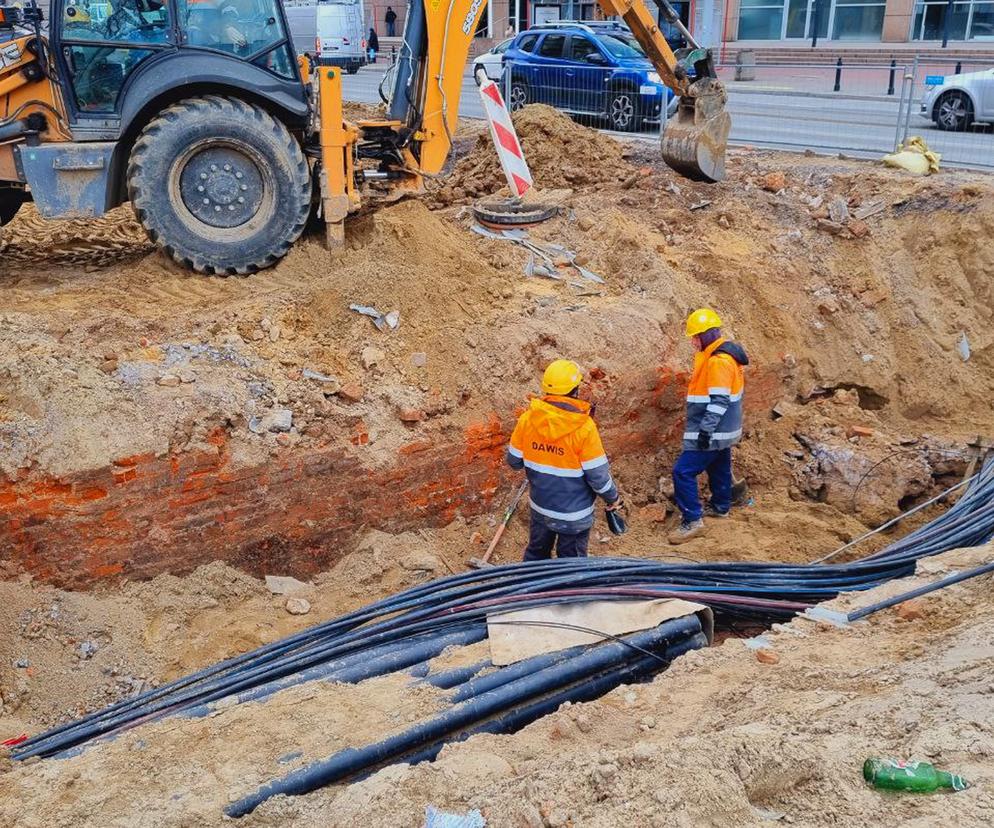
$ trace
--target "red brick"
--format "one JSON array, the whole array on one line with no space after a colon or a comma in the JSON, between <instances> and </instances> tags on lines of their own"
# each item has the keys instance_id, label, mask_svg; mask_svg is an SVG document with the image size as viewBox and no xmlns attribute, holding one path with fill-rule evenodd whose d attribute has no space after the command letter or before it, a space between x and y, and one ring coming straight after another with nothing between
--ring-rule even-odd
<instances>
[{"instance_id":1,"label":"red brick","mask_svg":"<svg viewBox=\"0 0 994 828\"><path fill-rule=\"evenodd\" d=\"M142 463L150 462L155 459L155 453L141 453L113 460L112 463L114 466L122 468L127 467L132 467Z\"/></svg>"},{"instance_id":2,"label":"red brick","mask_svg":"<svg viewBox=\"0 0 994 828\"><path fill-rule=\"evenodd\" d=\"M216 558L261 575L278 562L280 569L299 576L316 573L331 564L363 527L393 532L447 524L458 512L468 517L491 510L494 498L504 499L518 478L505 468L503 457L517 401L509 400L503 418L494 414L457 431L444 431L445 437L409 442L386 467L369 467L359 446L368 444L367 426L360 420L348 430L330 429L328 444L290 447L256 466L235 465L227 448L228 436L220 429L212 433L210 450L156 457L149 454L120 458L108 467L62 481L27 470L0 481L0 558L14 562L39 580L77 587L108 577L148 578L163 572L185 572ZM639 458L663 445L677 447L682 433L685 374L649 367L612 378L599 394L601 431L611 459ZM780 396L779 362L772 371L760 365L750 376L749 408L763 412Z\"/></svg>"}]
</instances>

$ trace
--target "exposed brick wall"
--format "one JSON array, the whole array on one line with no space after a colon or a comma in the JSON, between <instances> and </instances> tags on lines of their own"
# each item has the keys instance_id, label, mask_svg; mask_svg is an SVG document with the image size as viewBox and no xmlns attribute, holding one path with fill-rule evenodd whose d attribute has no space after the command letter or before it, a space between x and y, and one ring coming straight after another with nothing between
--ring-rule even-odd
<instances>
[{"instance_id":1,"label":"exposed brick wall","mask_svg":"<svg viewBox=\"0 0 994 828\"><path fill-rule=\"evenodd\" d=\"M366 527L392 531L448 524L458 512L468 516L486 510L496 493L505 490L510 473L503 467L503 453L515 413L479 421L444 443L415 432L390 466L371 470L363 465L363 449L369 438L361 424L350 434L323 445L282 449L264 465L244 466L233 462L225 432L213 433L209 450L164 456L140 455L116 459L111 466L63 481L26 472L17 479L0 479L0 559L47 582L79 587L107 577L147 578L163 572L182 573L219 558L259 575L276 571L305 576L322 570L344 553L357 533ZM647 371L619 382L597 381L598 416L609 455L614 459L652 456L662 442L678 444L682 430L685 375ZM769 405L780 385L775 375L753 371L747 397L753 410Z\"/></svg>"}]
</instances>

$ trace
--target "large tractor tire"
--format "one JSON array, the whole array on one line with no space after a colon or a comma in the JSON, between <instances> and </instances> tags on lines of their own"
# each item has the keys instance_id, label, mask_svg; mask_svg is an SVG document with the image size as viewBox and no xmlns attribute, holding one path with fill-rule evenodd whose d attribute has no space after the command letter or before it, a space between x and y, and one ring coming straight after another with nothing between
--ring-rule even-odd
<instances>
[{"instance_id":1,"label":"large tractor tire","mask_svg":"<svg viewBox=\"0 0 994 828\"><path fill-rule=\"evenodd\" d=\"M302 149L283 124L258 107L237 99L208 96L184 100L166 109L145 127L132 149L127 172L128 191L135 212L152 240L176 261L198 272L221 275L247 274L271 266L284 256L303 231L311 208L311 176Z\"/></svg>"}]
</instances>

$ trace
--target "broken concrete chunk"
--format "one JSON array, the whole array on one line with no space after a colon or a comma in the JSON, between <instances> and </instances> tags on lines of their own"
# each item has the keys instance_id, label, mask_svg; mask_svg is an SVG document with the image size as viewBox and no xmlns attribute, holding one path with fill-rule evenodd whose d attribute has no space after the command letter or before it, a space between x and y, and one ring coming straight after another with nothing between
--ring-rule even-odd
<instances>
[{"instance_id":1,"label":"broken concrete chunk","mask_svg":"<svg viewBox=\"0 0 994 828\"><path fill-rule=\"evenodd\" d=\"M288 599L285 605L285 608L288 613L292 615L303 615L309 613L311 606L310 602L303 598L297 597L293 597Z\"/></svg>"},{"instance_id":2,"label":"broken concrete chunk","mask_svg":"<svg viewBox=\"0 0 994 828\"><path fill-rule=\"evenodd\" d=\"M249 428L253 433L260 434L268 432L286 432L290 430L292 426L292 412L288 409L275 409L265 413L260 417L252 417L249 423Z\"/></svg>"},{"instance_id":3,"label":"broken concrete chunk","mask_svg":"<svg viewBox=\"0 0 994 828\"><path fill-rule=\"evenodd\" d=\"M818 218L816 224L817 228L822 231L837 235L842 231L843 227L841 224L824 218Z\"/></svg>"},{"instance_id":4,"label":"broken concrete chunk","mask_svg":"<svg viewBox=\"0 0 994 828\"><path fill-rule=\"evenodd\" d=\"M165 374L156 381L158 385L166 387L176 387L180 385L182 381L178 375L172 374Z\"/></svg>"},{"instance_id":5,"label":"broken concrete chunk","mask_svg":"<svg viewBox=\"0 0 994 828\"><path fill-rule=\"evenodd\" d=\"M835 223L842 224L849 220L850 214L846 199L840 196L833 200L829 205L829 218Z\"/></svg>"},{"instance_id":6,"label":"broken concrete chunk","mask_svg":"<svg viewBox=\"0 0 994 828\"><path fill-rule=\"evenodd\" d=\"M385 355L383 351L373 346L368 346L361 351L361 361L364 368L368 370L381 364L385 359Z\"/></svg>"},{"instance_id":7,"label":"broken concrete chunk","mask_svg":"<svg viewBox=\"0 0 994 828\"><path fill-rule=\"evenodd\" d=\"M426 366L428 360L426 352L415 352L411 357L411 362L414 367L422 368Z\"/></svg>"},{"instance_id":8,"label":"broken concrete chunk","mask_svg":"<svg viewBox=\"0 0 994 828\"><path fill-rule=\"evenodd\" d=\"M312 587L310 585L290 576L283 576L265 575L265 582L267 589L274 595L293 595L309 591Z\"/></svg>"}]
</instances>

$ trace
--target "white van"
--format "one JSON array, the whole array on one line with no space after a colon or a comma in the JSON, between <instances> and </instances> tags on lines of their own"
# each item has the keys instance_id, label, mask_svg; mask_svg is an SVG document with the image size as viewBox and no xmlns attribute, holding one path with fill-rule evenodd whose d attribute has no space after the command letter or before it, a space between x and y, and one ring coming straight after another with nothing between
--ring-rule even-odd
<instances>
[{"instance_id":1,"label":"white van","mask_svg":"<svg viewBox=\"0 0 994 828\"><path fill-rule=\"evenodd\" d=\"M362 0L318 0L318 2L300 3L289 0L285 7L290 32L296 53L310 55L321 65L340 66L352 75L367 62L365 14Z\"/></svg>"}]
</instances>

